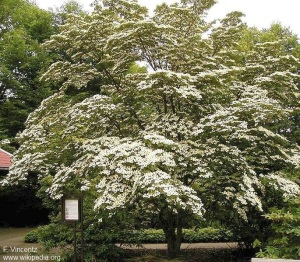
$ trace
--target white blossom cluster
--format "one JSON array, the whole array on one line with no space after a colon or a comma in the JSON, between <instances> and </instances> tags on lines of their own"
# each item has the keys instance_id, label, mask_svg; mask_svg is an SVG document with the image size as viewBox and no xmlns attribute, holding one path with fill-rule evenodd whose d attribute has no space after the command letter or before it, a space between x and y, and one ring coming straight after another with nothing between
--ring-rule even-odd
<instances>
[{"instance_id":1,"label":"white blossom cluster","mask_svg":"<svg viewBox=\"0 0 300 262\"><path fill-rule=\"evenodd\" d=\"M286 119L293 110L293 106L287 106L279 94L285 94L288 102L296 102L292 93L296 91L292 82L299 78L296 74L288 73L299 61L293 57L287 57L277 54L276 43L260 43L247 53L240 52L237 48L242 23L238 12L233 12L221 21L218 27L210 28L201 15L206 8L182 3L158 8L152 17L147 17L143 9L132 1L107 1L111 5L98 6L90 16L71 16L61 28L61 32L46 43L44 48L65 53L70 57L54 63L43 76L43 80L63 82L61 90L44 101L37 110L30 115L26 123L26 128L18 137L21 145L13 159L14 163L9 174L2 184L15 183L26 179L30 172L39 173L39 180L51 176L51 184L45 193L58 200L70 187L77 185L76 191L92 191L95 197L95 210L104 208L113 213L128 206L143 204L144 208L158 206L162 202L175 212L182 210L200 217L204 214L203 198L208 201L218 195L218 203L233 207L243 219L247 220L247 213L252 206L262 213L266 185L270 183L286 197L299 194L299 186L282 176L285 168L299 169L300 149L283 135L270 128L282 119ZM147 72L133 71L139 61L147 66ZM279 93L277 87L286 90ZM125 10L122 5L129 6Z\"/></svg>"}]
</instances>

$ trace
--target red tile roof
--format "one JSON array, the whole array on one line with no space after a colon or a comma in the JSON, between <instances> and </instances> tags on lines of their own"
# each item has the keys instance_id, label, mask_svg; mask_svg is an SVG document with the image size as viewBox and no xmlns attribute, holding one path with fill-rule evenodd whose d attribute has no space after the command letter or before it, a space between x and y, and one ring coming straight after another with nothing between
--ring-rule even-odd
<instances>
[{"instance_id":1,"label":"red tile roof","mask_svg":"<svg viewBox=\"0 0 300 262\"><path fill-rule=\"evenodd\" d=\"M0 169L8 169L11 165L11 157L12 155L4 150L0 149Z\"/></svg>"}]
</instances>

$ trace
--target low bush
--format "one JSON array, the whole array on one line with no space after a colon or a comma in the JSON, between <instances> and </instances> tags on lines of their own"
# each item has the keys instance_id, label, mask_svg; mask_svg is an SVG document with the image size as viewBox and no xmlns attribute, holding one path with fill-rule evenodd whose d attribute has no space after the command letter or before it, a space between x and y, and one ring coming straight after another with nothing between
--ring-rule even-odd
<instances>
[{"instance_id":1,"label":"low bush","mask_svg":"<svg viewBox=\"0 0 300 262\"><path fill-rule=\"evenodd\" d=\"M24 238L25 243L38 243L38 237L39 233L37 229L35 229L31 231L26 234Z\"/></svg>"},{"instance_id":2,"label":"low bush","mask_svg":"<svg viewBox=\"0 0 300 262\"><path fill-rule=\"evenodd\" d=\"M259 257L294 259L300 259L300 198L296 198L298 199L291 200L285 203L285 205L282 209L274 208L271 209L271 213L265 216L272 222L272 233L269 237L266 243L261 243L257 242L256 245L261 248L260 252L256 255Z\"/></svg>"},{"instance_id":3,"label":"low bush","mask_svg":"<svg viewBox=\"0 0 300 262\"><path fill-rule=\"evenodd\" d=\"M72 228L68 227L68 225L62 224L48 224L50 225L40 226L33 230L27 233L24 238L25 243L42 243L46 251L48 251L53 248L65 246L69 244L72 244L73 238L72 240L73 235Z\"/></svg>"},{"instance_id":4,"label":"low bush","mask_svg":"<svg viewBox=\"0 0 300 262\"><path fill-rule=\"evenodd\" d=\"M223 228L218 228L206 227L208 228L203 228L195 230L191 229L185 229L183 230L183 234L184 242L193 243L201 242L205 243L212 242L227 242L235 240L234 238L233 240L233 235L230 231Z\"/></svg>"},{"instance_id":5,"label":"low bush","mask_svg":"<svg viewBox=\"0 0 300 262\"><path fill-rule=\"evenodd\" d=\"M183 229L183 242L192 243L203 242L201 243L216 242L224 242L233 241L233 235L230 231L223 228L218 228L206 227L208 228L194 229ZM144 229L146 230L135 231L130 238L123 239L123 238L118 241L124 242L128 242L132 243L136 242L143 243L165 243L166 241L164 233L162 229Z\"/></svg>"},{"instance_id":6,"label":"low bush","mask_svg":"<svg viewBox=\"0 0 300 262\"><path fill-rule=\"evenodd\" d=\"M216 242L226 242L235 240L231 232L223 228L218 228L206 227L208 228L194 229L183 229L183 242L192 243L203 242L201 243ZM132 232L132 234L120 235L114 237L116 242L137 243L165 243L166 241L164 233L162 229L146 229ZM43 243L48 241L51 239L45 239L48 234L46 232L50 229L49 226L44 226L46 227L36 229L26 234L25 239L25 243L34 243L39 241L39 238ZM69 241L71 240L70 235L68 237Z\"/></svg>"}]
</instances>

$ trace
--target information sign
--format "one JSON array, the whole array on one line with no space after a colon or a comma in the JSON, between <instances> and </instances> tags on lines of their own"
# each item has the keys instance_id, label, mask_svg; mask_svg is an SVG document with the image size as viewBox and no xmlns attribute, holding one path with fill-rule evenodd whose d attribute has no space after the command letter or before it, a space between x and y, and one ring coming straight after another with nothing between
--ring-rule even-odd
<instances>
[{"instance_id":1,"label":"information sign","mask_svg":"<svg viewBox=\"0 0 300 262\"><path fill-rule=\"evenodd\" d=\"M67 198L63 199L62 208L63 221L68 221L73 222L80 221L80 203L79 199L65 199Z\"/></svg>"},{"instance_id":2,"label":"information sign","mask_svg":"<svg viewBox=\"0 0 300 262\"><path fill-rule=\"evenodd\" d=\"M82 195L78 198L70 196L68 197L63 196L61 200L61 208L62 220L66 222L70 222L74 224L74 231L73 229L74 235L74 262L77 262L77 232L80 232L81 238L81 243L80 247L81 259L80 261L83 262L84 260L84 254L83 223L83 197ZM78 228L78 224L80 224L80 229ZM77 222L81 222L82 223L77 223Z\"/></svg>"}]
</instances>

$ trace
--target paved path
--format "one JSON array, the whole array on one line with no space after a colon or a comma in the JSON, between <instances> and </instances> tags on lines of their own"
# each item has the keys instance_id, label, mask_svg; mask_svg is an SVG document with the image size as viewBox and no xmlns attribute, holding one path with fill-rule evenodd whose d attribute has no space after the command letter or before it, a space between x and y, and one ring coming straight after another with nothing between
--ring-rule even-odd
<instances>
[{"instance_id":1,"label":"paved path","mask_svg":"<svg viewBox=\"0 0 300 262\"><path fill-rule=\"evenodd\" d=\"M10 246L15 245L27 245L24 241L24 236L34 228L0 228L0 246L2 247L10 245Z\"/></svg>"},{"instance_id":2,"label":"paved path","mask_svg":"<svg viewBox=\"0 0 300 262\"><path fill-rule=\"evenodd\" d=\"M228 249L237 248L237 243L231 242L227 242L229 243L182 243L181 248L182 250L189 249ZM167 248L167 244L144 244L141 246L131 246L121 245L122 248L131 249L149 249L162 250L166 250Z\"/></svg>"},{"instance_id":3,"label":"paved path","mask_svg":"<svg viewBox=\"0 0 300 262\"><path fill-rule=\"evenodd\" d=\"M0 262L9 261L14 261L19 262L21 261L47 261L46 257L41 257L41 249L40 251L41 245L34 243L24 243L24 236L34 228L0 228ZM35 259L33 260L33 258L37 258ZM45 256L47 255L42 255Z\"/></svg>"}]
</instances>

